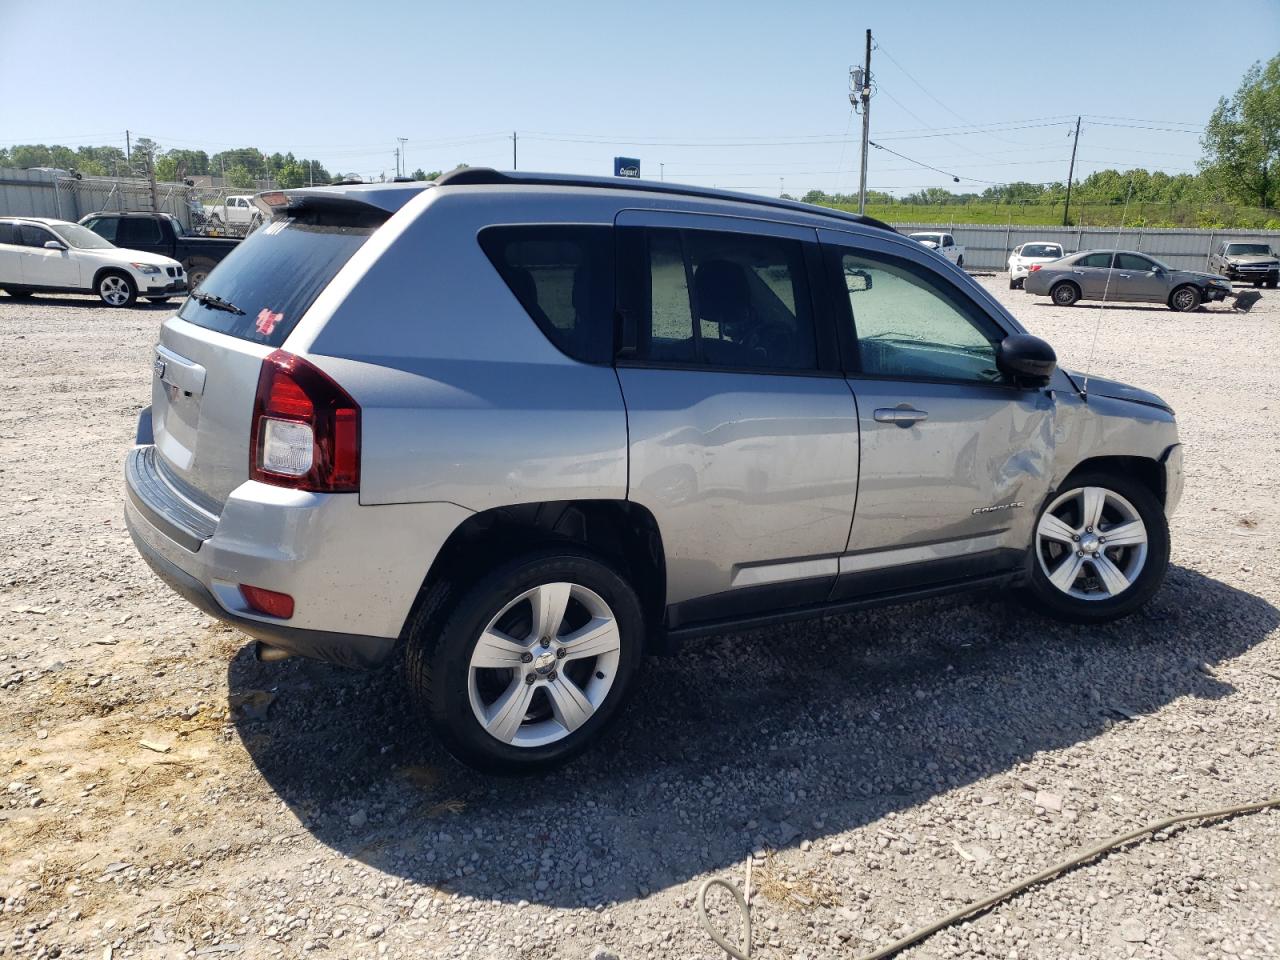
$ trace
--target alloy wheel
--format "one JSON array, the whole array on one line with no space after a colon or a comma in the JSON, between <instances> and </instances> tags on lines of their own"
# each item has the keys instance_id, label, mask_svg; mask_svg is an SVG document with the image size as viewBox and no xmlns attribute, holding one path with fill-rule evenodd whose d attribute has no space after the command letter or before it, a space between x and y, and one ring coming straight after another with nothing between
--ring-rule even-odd
<instances>
[{"instance_id":1,"label":"alloy wheel","mask_svg":"<svg viewBox=\"0 0 1280 960\"><path fill-rule=\"evenodd\" d=\"M123 306L128 302L131 290L127 282L123 278L116 276L108 276L101 281L99 289L102 299L110 305L115 306Z\"/></svg>"},{"instance_id":2,"label":"alloy wheel","mask_svg":"<svg viewBox=\"0 0 1280 960\"><path fill-rule=\"evenodd\" d=\"M491 620L476 642L469 661L468 696L476 720L493 738L516 747L540 747L564 739L588 721L605 700L613 686L620 660L621 640L618 624L611 608L598 594L578 584L557 582L538 585L508 602Z\"/></svg>"},{"instance_id":3,"label":"alloy wheel","mask_svg":"<svg viewBox=\"0 0 1280 960\"><path fill-rule=\"evenodd\" d=\"M1036 543L1037 559L1048 581L1061 592L1073 598L1088 601L1108 600L1126 591L1142 573L1148 554L1148 532L1137 510L1128 500L1111 490L1095 485L1071 489L1054 500L1044 512L1037 526Z\"/></svg>"}]
</instances>

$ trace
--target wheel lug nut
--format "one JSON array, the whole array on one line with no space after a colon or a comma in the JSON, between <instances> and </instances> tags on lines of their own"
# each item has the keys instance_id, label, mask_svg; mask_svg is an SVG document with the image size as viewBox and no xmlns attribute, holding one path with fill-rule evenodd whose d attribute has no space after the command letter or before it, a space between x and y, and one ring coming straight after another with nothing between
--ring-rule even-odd
<instances>
[{"instance_id":1,"label":"wheel lug nut","mask_svg":"<svg viewBox=\"0 0 1280 960\"><path fill-rule=\"evenodd\" d=\"M547 677L548 681L553 681L557 679L557 672L553 670L548 673Z\"/></svg>"},{"instance_id":2,"label":"wheel lug nut","mask_svg":"<svg viewBox=\"0 0 1280 960\"><path fill-rule=\"evenodd\" d=\"M533 658L531 653L526 652L521 655L521 661L524 663L528 663L532 662Z\"/></svg>"},{"instance_id":3,"label":"wheel lug nut","mask_svg":"<svg viewBox=\"0 0 1280 960\"><path fill-rule=\"evenodd\" d=\"M526 675L525 680L526 684L532 684L535 682L536 678L535 674L530 673Z\"/></svg>"},{"instance_id":4,"label":"wheel lug nut","mask_svg":"<svg viewBox=\"0 0 1280 960\"><path fill-rule=\"evenodd\" d=\"M557 659L563 659L566 655L566 650L563 648L557 648L556 655Z\"/></svg>"},{"instance_id":5,"label":"wheel lug nut","mask_svg":"<svg viewBox=\"0 0 1280 960\"><path fill-rule=\"evenodd\" d=\"M1073 538L1072 538L1074 542L1078 542L1080 540L1080 536L1078 535L1073 535Z\"/></svg>"},{"instance_id":6,"label":"wheel lug nut","mask_svg":"<svg viewBox=\"0 0 1280 960\"><path fill-rule=\"evenodd\" d=\"M542 647L546 648L550 646L550 638L544 636L540 642Z\"/></svg>"}]
</instances>

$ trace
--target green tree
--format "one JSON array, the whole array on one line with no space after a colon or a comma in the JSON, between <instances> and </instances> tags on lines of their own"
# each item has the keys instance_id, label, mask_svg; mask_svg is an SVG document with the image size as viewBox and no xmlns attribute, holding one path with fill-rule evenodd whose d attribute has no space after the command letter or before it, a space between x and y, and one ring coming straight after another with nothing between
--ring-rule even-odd
<instances>
[{"instance_id":1,"label":"green tree","mask_svg":"<svg viewBox=\"0 0 1280 960\"><path fill-rule=\"evenodd\" d=\"M423 169L419 168L412 172L412 178L417 181L433 181L437 179L441 176L441 171L437 170L436 171L426 172Z\"/></svg>"},{"instance_id":2,"label":"green tree","mask_svg":"<svg viewBox=\"0 0 1280 960\"><path fill-rule=\"evenodd\" d=\"M1220 186L1227 195L1243 203L1272 208L1280 202L1280 108L1280 54L1264 64L1257 62L1245 73L1240 86L1231 98L1221 97L1206 127L1201 143L1205 153L1201 168L1208 178Z\"/></svg>"},{"instance_id":3,"label":"green tree","mask_svg":"<svg viewBox=\"0 0 1280 960\"><path fill-rule=\"evenodd\" d=\"M226 169L226 181L230 186L241 189L249 189L255 187L255 178L252 171L243 164L236 164Z\"/></svg>"},{"instance_id":4,"label":"green tree","mask_svg":"<svg viewBox=\"0 0 1280 960\"><path fill-rule=\"evenodd\" d=\"M304 165L295 161L286 163L275 172L275 178L281 188L288 189L304 186L308 183L308 171Z\"/></svg>"}]
</instances>

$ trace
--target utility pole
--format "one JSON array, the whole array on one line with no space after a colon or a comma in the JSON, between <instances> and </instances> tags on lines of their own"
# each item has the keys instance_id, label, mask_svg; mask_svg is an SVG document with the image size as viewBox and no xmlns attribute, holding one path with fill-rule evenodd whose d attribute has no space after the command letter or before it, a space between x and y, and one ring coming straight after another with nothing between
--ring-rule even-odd
<instances>
[{"instance_id":1,"label":"utility pole","mask_svg":"<svg viewBox=\"0 0 1280 960\"><path fill-rule=\"evenodd\" d=\"M408 176L406 151L405 147L407 143L407 138L396 137L400 145L399 152L400 167L402 176Z\"/></svg>"},{"instance_id":2,"label":"utility pole","mask_svg":"<svg viewBox=\"0 0 1280 960\"><path fill-rule=\"evenodd\" d=\"M1076 123L1069 172L1066 195L1064 206L1063 227L1067 226L1074 168L1078 144L1078 138L1080 130L1081 119L1078 115Z\"/></svg>"},{"instance_id":3,"label":"utility pole","mask_svg":"<svg viewBox=\"0 0 1280 960\"><path fill-rule=\"evenodd\" d=\"M131 144L130 131L126 129L126 155L127 165L131 174L132 174L131 159Z\"/></svg>"},{"instance_id":4,"label":"utility pole","mask_svg":"<svg viewBox=\"0 0 1280 960\"><path fill-rule=\"evenodd\" d=\"M394 176L398 178L400 175L401 164L400 157L400 149L398 146L394 151L394 166L395 172Z\"/></svg>"},{"instance_id":5,"label":"utility pole","mask_svg":"<svg viewBox=\"0 0 1280 960\"><path fill-rule=\"evenodd\" d=\"M785 195L785 183L783 177L779 177L780 189L780 199Z\"/></svg>"},{"instance_id":6,"label":"utility pole","mask_svg":"<svg viewBox=\"0 0 1280 960\"><path fill-rule=\"evenodd\" d=\"M850 87L849 98L855 109L861 108L862 118L861 163L859 193L859 214L865 214L868 153L869 147L869 109L871 93L871 71L872 31L866 29L865 59L863 68L853 67L850 71Z\"/></svg>"},{"instance_id":7,"label":"utility pole","mask_svg":"<svg viewBox=\"0 0 1280 960\"><path fill-rule=\"evenodd\" d=\"M518 157L517 153L518 145L518 138L517 133L514 129L511 137L513 146L513 162L512 166L513 170L518 170Z\"/></svg>"},{"instance_id":8,"label":"utility pole","mask_svg":"<svg viewBox=\"0 0 1280 960\"><path fill-rule=\"evenodd\" d=\"M660 181L665 181L665 174L664 170L665 166L665 163L661 162L659 163L660 169Z\"/></svg>"}]
</instances>

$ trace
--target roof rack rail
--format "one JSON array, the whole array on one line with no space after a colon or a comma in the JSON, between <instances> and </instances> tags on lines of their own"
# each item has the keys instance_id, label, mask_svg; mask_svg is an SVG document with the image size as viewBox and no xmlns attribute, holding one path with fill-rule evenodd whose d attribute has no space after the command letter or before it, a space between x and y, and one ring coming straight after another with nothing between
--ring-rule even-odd
<instances>
[{"instance_id":1,"label":"roof rack rail","mask_svg":"<svg viewBox=\"0 0 1280 960\"><path fill-rule=\"evenodd\" d=\"M672 183L623 178L598 177L566 174L505 172L486 167L465 167L444 174L435 181L436 186L495 185L562 186L614 189L728 200L807 213L815 213L897 233L893 227L877 219L832 208L818 207L797 201Z\"/></svg>"}]
</instances>

